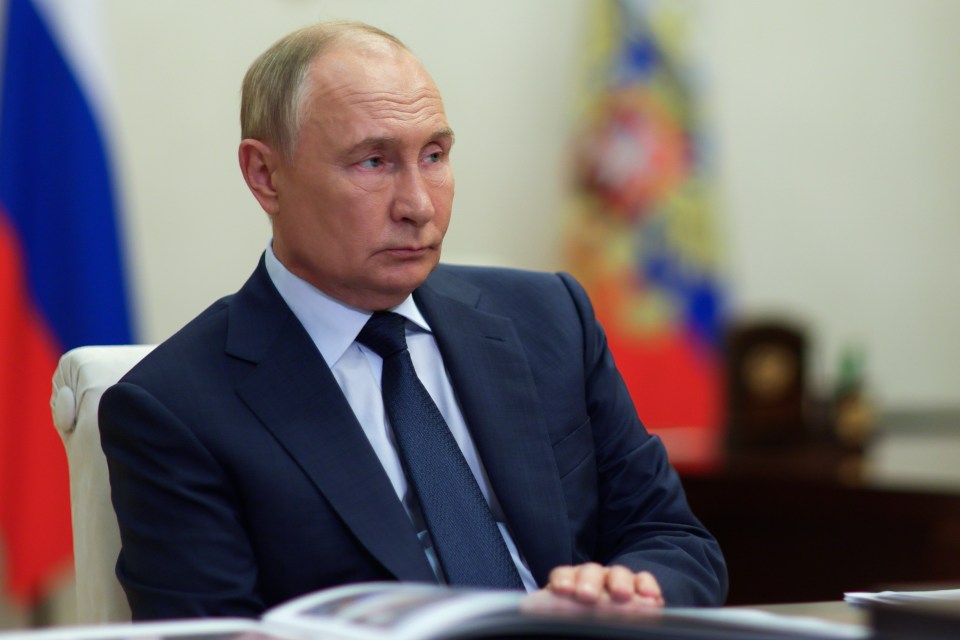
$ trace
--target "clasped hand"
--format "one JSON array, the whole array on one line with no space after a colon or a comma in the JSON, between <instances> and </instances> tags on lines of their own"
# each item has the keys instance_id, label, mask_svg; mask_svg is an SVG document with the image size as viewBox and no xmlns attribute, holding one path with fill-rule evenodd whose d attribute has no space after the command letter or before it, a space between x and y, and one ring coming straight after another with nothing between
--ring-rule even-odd
<instances>
[{"instance_id":1,"label":"clasped hand","mask_svg":"<svg viewBox=\"0 0 960 640\"><path fill-rule=\"evenodd\" d=\"M634 572L623 566L606 567L596 563L588 563L574 566L560 566L551 571L548 586L528 596L528 607L536 609L587 609L631 613L663 608L664 601L659 583L653 575L646 571Z\"/></svg>"}]
</instances>

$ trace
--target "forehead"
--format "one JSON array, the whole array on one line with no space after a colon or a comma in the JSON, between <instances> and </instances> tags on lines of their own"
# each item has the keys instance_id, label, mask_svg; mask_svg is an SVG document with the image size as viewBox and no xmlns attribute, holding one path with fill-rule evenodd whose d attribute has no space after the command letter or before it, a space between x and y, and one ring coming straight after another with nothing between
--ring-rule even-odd
<instances>
[{"instance_id":1,"label":"forehead","mask_svg":"<svg viewBox=\"0 0 960 640\"><path fill-rule=\"evenodd\" d=\"M411 53L385 41L373 40L336 46L313 61L308 71L305 122L309 125L327 125L340 128L337 132L341 136L353 128L415 128L419 125L435 128L447 126L441 95L431 77L423 66Z\"/></svg>"}]
</instances>

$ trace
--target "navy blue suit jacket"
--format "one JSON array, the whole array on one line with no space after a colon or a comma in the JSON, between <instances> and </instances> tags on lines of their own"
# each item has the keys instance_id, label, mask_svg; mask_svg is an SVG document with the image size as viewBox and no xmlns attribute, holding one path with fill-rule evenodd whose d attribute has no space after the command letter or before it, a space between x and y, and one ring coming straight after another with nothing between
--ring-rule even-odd
<instances>
[{"instance_id":1,"label":"navy blue suit jacket","mask_svg":"<svg viewBox=\"0 0 960 640\"><path fill-rule=\"evenodd\" d=\"M275 290L262 262L239 293L219 301L160 346L103 396L100 408L101 433L123 544L116 568L136 619L226 615L258 615L266 608L303 593L343 583L377 580L436 581L413 527L337 383L306 332ZM499 269L440 266L413 295L434 333L463 413L518 546L541 586L554 566L592 561L649 570L659 578L668 605L722 604L726 591L726 570L716 542L689 511L678 477L669 465L661 442L643 430L585 293L570 276Z\"/></svg>"}]
</instances>

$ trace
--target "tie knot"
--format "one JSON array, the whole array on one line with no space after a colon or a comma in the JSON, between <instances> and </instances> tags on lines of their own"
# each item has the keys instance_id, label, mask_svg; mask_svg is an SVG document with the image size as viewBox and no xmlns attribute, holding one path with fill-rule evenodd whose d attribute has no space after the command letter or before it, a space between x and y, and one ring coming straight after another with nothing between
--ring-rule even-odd
<instances>
[{"instance_id":1,"label":"tie knot","mask_svg":"<svg viewBox=\"0 0 960 640\"><path fill-rule=\"evenodd\" d=\"M357 341L371 349L383 358L390 356L407 348L405 337L405 321L404 317L392 312L376 312L367 322L357 337Z\"/></svg>"}]
</instances>

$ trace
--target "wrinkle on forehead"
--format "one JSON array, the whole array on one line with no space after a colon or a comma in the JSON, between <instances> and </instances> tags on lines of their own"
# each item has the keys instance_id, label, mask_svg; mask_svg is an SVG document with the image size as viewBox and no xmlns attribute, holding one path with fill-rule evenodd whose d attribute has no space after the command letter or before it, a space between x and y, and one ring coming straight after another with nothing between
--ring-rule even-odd
<instances>
[{"instance_id":1,"label":"wrinkle on forehead","mask_svg":"<svg viewBox=\"0 0 960 640\"><path fill-rule=\"evenodd\" d=\"M438 91L421 90L407 93L379 92L370 94L362 93L356 93L343 97L344 104L363 110L371 119L422 120L444 115L442 104Z\"/></svg>"},{"instance_id":2,"label":"wrinkle on forehead","mask_svg":"<svg viewBox=\"0 0 960 640\"><path fill-rule=\"evenodd\" d=\"M349 48L334 51L317 58L310 71L311 85L306 104L308 110L304 123L318 120L329 122L329 118L349 112L360 113L373 122L390 120L417 123L435 119L443 120L442 126L446 126L444 109L440 92L423 66L411 53L391 46L374 50Z\"/></svg>"},{"instance_id":3,"label":"wrinkle on forehead","mask_svg":"<svg viewBox=\"0 0 960 640\"><path fill-rule=\"evenodd\" d=\"M439 101L441 97L430 75L420 61L410 52L382 39L364 37L351 39L322 54L311 63L309 74L311 89L311 98L328 98L350 101L350 94L356 93L381 94L386 98L402 103L409 102L419 94L427 95Z\"/></svg>"}]
</instances>

